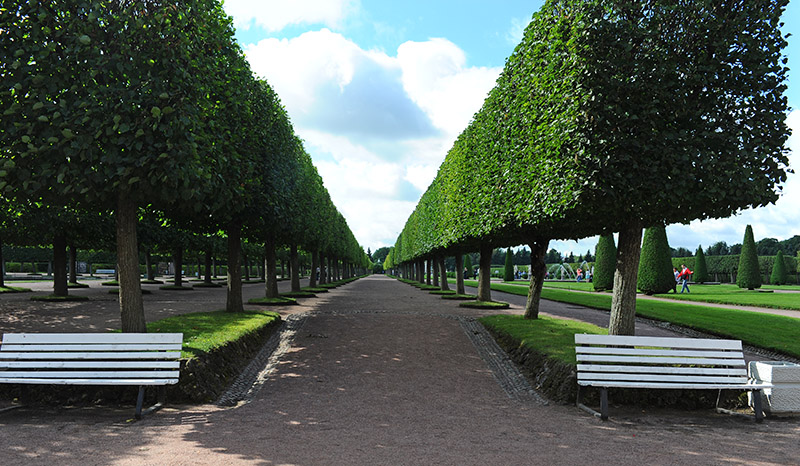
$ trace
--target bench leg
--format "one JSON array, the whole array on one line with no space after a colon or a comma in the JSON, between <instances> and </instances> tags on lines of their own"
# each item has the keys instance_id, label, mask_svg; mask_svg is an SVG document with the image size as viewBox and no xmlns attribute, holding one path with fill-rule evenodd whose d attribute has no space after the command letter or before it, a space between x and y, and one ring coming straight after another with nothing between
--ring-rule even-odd
<instances>
[{"instance_id":1,"label":"bench leg","mask_svg":"<svg viewBox=\"0 0 800 466\"><path fill-rule=\"evenodd\" d=\"M600 402L601 404L601 418L604 422L608 420L608 391L607 387L601 387L601 398Z\"/></svg>"},{"instance_id":2,"label":"bench leg","mask_svg":"<svg viewBox=\"0 0 800 466\"><path fill-rule=\"evenodd\" d=\"M753 390L752 393L755 415L755 419L756 423L761 423L763 420L762 401L761 394L761 390Z\"/></svg>"},{"instance_id":3,"label":"bench leg","mask_svg":"<svg viewBox=\"0 0 800 466\"><path fill-rule=\"evenodd\" d=\"M145 386L140 386L139 389L137 397L137 402L135 414L135 418L137 419L141 419L142 417L142 408L144 397Z\"/></svg>"}]
</instances>

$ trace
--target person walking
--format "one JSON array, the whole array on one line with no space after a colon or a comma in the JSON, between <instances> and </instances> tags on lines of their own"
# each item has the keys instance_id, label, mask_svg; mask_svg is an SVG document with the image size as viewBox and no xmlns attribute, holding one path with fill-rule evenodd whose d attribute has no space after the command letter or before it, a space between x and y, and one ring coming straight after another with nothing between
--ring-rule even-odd
<instances>
[{"instance_id":1,"label":"person walking","mask_svg":"<svg viewBox=\"0 0 800 466\"><path fill-rule=\"evenodd\" d=\"M682 281L682 285L681 294L685 291L688 293L690 293L688 282L693 272L686 267L685 264L682 264L682 269L679 275Z\"/></svg>"},{"instance_id":2,"label":"person walking","mask_svg":"<svg viewBox=\"0 0 800 466\"><path fill-rule=\"evenodd\" d=\"M680 273L676 267L673 267L673 272L675 281L673 284L673 293L677 293L677 285L680 281Z\"/></svg>"}]
</instances>

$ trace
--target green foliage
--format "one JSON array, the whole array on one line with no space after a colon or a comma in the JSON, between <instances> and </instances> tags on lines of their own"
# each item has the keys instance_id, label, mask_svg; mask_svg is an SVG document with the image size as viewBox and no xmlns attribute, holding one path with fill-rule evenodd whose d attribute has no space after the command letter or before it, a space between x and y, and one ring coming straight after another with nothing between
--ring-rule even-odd
<instances>
[{"instance_id":1,"label":"green foliage","mask_svg":"<svg viewBox=\"0 0 800 466\"><path fill-rule=\"evenodd\" d=\"M474 275L474 267L472 263L471 256L472 255L467 254L464 258L464 266L466 270L466 273L465 278L472 278ZM462 272L464 271L460 271L458 272Z\"/></svg>"},{"instance_id":2,"label":"green foliage","mask_svg":"<svg viewBox=\"0 0 800 466\"><path fill-rule=\"evenodd\" d=\"M753 289L761 287L762 281L758 260L752 227L747 225L742 245L742 251L740 255L737 276L737 285L741 288Z\"/></svg>"},{"instance_id":3,"label":"green foliage","mask_svg":"<svg viewBox=\"0 0 800 466\"><path fill-rule=\"evenodd\" d=\"M694 283L704 283L709 281L708 274L708 270L706 260L701 246L698 246L695 257L694 269L689 269L694 271L693 278Z\"/></svg>"},{"instance_id":4,"label":"green foliage","mask_svg":"<svg viewBox=\"0 0 800 466\"><path fill-rule=\"evenodd\" d=\"M512 248L508 248L506 253L505 260L504 273L503 277L504 281L514 281L514 276L513 255L511 249Z\"/></svg>"},{"instance_id":5,"label":"green foliage","mask_svg":"<svg viewBox=\"0 0 800 466\"><path fill-rule=\"evenodd\" d=\"M608 234L606 235L601 235L597 244L595 253L596 259L594 272L592 282L595 291L613 290L613 282L616 263L616 250L613 235Z\"/></svg>"},{"instance_id":6,"label":"green foliage","mask_svg":"<svg viewBox=\"0 0 800 466\"><path fill-rule=\"evenodd\" d=\"M776 185L786 180L788 128L785 123L787 103L782 94L787 71L781 50L787 45L778 25L787 0L759 4L727 0L711 5L706 2L609 2L601 0L550 0L535 14L483 106L449 151L437 175L409 218L396 246L400 263L435 253L527 243L532 238L570 239L628 229L638 225L666 224L729 215L743 208L767 204L777 200Z\"/></svg>"},{"instance_id":7,"label":"green foliage","mask_svg":"<svg viewBox=\"0 0 800 466\"><path fill-rule=\"evenodd\" d=\"M646 294L664 293L674 288L675 281L671 263L670 250L664 225L645 229L638 274L638 288Z\"/></svg>"},{"instance_id":8,"label":"green foliage","mask_svg":"<svg viewBox=\"0 0 800 466\"><path fill-rule=\"evenodd\" d=\"M784 259L783 253L779 250L776 255L773 268L770 277L770 283L774 285L783 285L787 284L787 272L786 265Z\"/></svg>"}]
</instances>

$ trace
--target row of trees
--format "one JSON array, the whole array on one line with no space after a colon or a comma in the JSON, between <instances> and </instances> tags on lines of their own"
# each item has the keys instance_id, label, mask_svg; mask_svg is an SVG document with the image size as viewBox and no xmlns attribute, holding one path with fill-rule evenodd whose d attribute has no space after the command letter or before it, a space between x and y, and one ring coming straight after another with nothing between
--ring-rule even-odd
<instances>
[{"instance_id":1,"label":"row of trees","mask_svg":"<svg viewBox=\"0 0 800 466\"><path fill-rule=\"evenodd\" d=\"M153 244L173 244L178 270L186 236L222 235L227 239L228 283L227 311L241 311L241 238L263 245L267 272L266 295L278 294L275 279L275 249L287 243L295 258L298 245L313 254L314 266L329 258L333 270L363 264L366 258L340 213L335 208L274 90L264 81L255 78L235 39L231 21L217 0L187 0L182 2L89 0L56 0L48 2L20 2L0 12L0 48L7 54L0 67L0 128L0 188L4 203L0 209L4 239L16 244L43 237L52 238L56 273L63 274L64 251L68 242L90 248L98 226L108 228L102 219L111 213L119 268L120 304L123 332L146 331L140 287L139 246L148 251ZM55 276L56 292L66 292L64 276Z\"/></svg>"},{"instance_id":2,"label":"row of trees","mask_svg":"<svg viewBox=\"0 0 800 466\"><path fill-rule=\"evenodd\" d=\"M699 219L727 217L741 209L775 202L787 170L786 98L782 95L787 71L781 51L786 43L778 28L786 0L767 2L611 2L600 0L550 0L536 13L479 112L450 149L435 178L406 223L389 258L406 273L422 260L480 250L479 300L490 300L488 268L493 247L528 244L531 251L531 281L526 317L535 318L545 270L544 258L550 239L571 239L620 232L615 258L612 309L609 328L611 334L633 334L638 270L643 228Z\"/></svg>"}]
</instances>

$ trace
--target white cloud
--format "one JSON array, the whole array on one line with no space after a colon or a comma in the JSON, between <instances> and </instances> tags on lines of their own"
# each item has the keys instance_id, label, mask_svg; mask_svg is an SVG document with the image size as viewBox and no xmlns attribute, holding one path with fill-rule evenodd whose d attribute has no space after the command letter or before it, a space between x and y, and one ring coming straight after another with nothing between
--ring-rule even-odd
<instances>
[{"instance_id":1,"label":"white cloud","mask_svg":"<svg viewBox=\"0 0 800 466\"><path fill-rule=\"evenodd\" d=\"M398 59L401 65L403 84L410 97L429 115L434 125L443 130L453 139L466 127L472 117L480 108L488 93L492 89L501 70L500 68L466 67L466 56L460 48L446 39L436 38L423 42L404 42L398 49Z\"/></svg>"},{"instance_id":2,"label":"white cloud","mask_svg":"<svg viewBox=\"0 0 800 466\"><path fill-rule=\"evenodd\" d=\"M400 46L396 57L380 51L365 50L342 35L323 29L285 40L269 39L243 46L254 73L267 79L280 96L300 137L304 139L333 201L346 218L357 239L366 247L392 246L423 191L428 187L455 138L466 126L493 86L500 69L466 67L464 52L446 39L434 39L423 42L407 42Z\"/></svg>"},{"instance_id":3,"label":"white cloud","mask_svg":"<svg viewBox=\"0 0 800 466\"><path fill-rule=\"evenodd\" d=\"M355 0L225 0L224 5L225 12L234 18L234 27L245 30L254 24L272 32L279 31L290 25L311 24L319 24L334 28L340 26L344 19L358 9L359 2Z\"/></svg>"}]
</instances>

